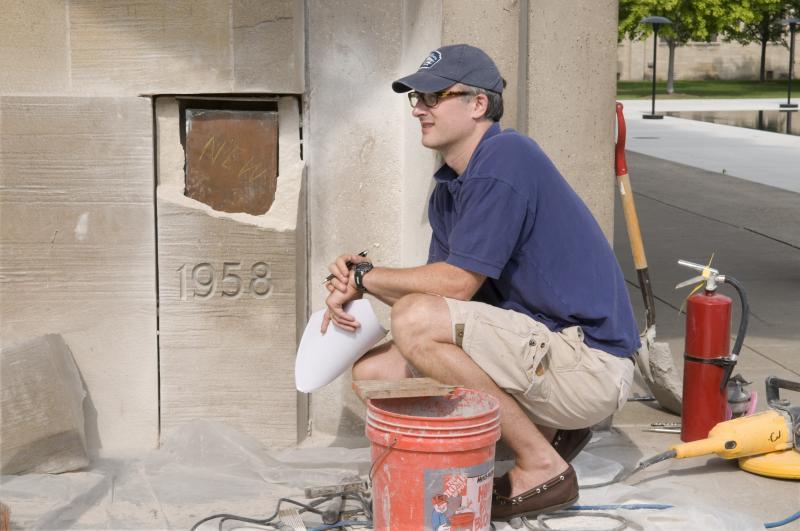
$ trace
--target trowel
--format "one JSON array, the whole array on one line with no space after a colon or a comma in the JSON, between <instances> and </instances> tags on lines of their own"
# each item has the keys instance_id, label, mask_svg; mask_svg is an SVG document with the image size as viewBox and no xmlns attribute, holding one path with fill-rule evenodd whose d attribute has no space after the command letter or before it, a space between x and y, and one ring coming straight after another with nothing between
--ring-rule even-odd
<instances>
[{"instance_id":1,"label":"trowel","mask_svg":"<svg viewBox=\"0 0 800 531\"><path fill-rule=\"evenodd\" d=\"M646 326L640 337L642 345L635 354L636 364L642 376L661 407L676 414L681 415L681 383L668 344L656 342L655 305L641 233L625 157L625 147L626 129L623 113L623 104L616 102L617 127L617 141L615 151L615 167L618 186L635 266L646 312Z\"/></svg>"}]
</instances>

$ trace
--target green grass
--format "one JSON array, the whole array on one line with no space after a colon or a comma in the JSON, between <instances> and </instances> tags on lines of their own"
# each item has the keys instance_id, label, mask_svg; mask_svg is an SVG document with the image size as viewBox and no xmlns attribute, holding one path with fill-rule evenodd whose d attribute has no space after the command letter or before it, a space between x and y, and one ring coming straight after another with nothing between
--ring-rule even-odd
<instances>
[{"instance_id":1,"label":"green grass","mask_svg":"<svg viewBox=\"0 0 800 531\"><path fill-rule=\"evenodd\" d=\"M788 80L767 81L763 82L755 81L725 80L676 80L674 84L674 93L670 95L666 94L666 82L656 82L656 95L658 99L703 98L775 98L786 97ZM617 99L640 99L650 98L652 93L652 81L618 81L617 86ZM796 91L800 97L800 81L794 79L793 84L793 96Z\"/></svg>"}]
</instances>

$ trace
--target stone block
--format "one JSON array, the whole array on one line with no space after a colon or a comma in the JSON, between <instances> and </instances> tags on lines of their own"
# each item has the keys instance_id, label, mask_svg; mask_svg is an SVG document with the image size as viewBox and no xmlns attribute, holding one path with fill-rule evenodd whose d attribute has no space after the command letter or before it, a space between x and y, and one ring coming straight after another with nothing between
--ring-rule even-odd
<instances>
[{"instance_id":1,"label":"stone block","mask_svg":"<svg viewBox=\"0 0 800 531\"><path fill-rule=\"evenodd\" d=\"M464 43L476 46L484 50L495 62L501 74L507 80L507 88L504 92L504 115L501 123L502 127L520 128L520 121L517 112L519 85L519 24L520 8L518 0L475 0L468 2L457 0L443 0L443 12L442 38L443 44L453 44Z\"/></svg>"},{"instance_id":2,"label":"stone block","mask_svg":"<svg viewBox=\"0 0 800 531\"><path fill-rule=\"evenodd\" d=\"M0 349L0 379L2 383L0 406L0 469L3 474L58 473L76 470L88 466L83 409L84 392L82 383L71 353L61 336L50 334L13 346Z\"/></svg>"},{"instance_id":3,"label":"stone block","mask_svg":"<svg viewBox=\"0 0 800 531\"><path fill-rule=\"evenodd\" d=\"M233 29L234 91L242 91L280 93L302 93L304 88L304 2L300 0L233 0L232 9Z\"/></svg>"},{"instance_id":4,"label":"stone block","mask_svg":"<svg viewBox=\"0 0 800 531\"><path fill-rule=\"evenodd\" d=\"M421 143L421 131L419 121L412 116L410 106L406 106L398 119L402 127L402 137L403 148L402 159L403 185L400 236L400 266L415 266L426 262L431 232L427 210L429 197L435 184L432 175L441 164L440 158L435 151L425 148ZM397 78L416 71L424 58L432 51L442 45L442 28L443 16L441 3L425 0L404 1L404 16L403 39L404 45L401 62L397 70Z\"/></svg>"},{"instance_id":5,"label":"stone block","mask_svg":"<svg viewBox=\"0 0 800 531\"><path fill-rule=\"evenodd\" d=\"M68 4L60 0L3 1L0 22L0 94L45 94L63 93L69 85L68 30L67 18Z\"/></svg>"},{"instance_id":6,"label":"stone block","mask_svg":"<svg viewBox=\"0 0 800 531\"><path fill-rule=\"evenodd\" d=\"M136 2L110 2L103 0L84 0L69 3L72 90L84 94L110 94L228 92L232 90L233 70L231 52L230 1L220 2L216 0L178 0L167 2L155 0L140 0Z\"/></svg>"},{"instance_id":7,"label":"stone block","mask_svg":"<svg viewBox=\"0 0 800 531\"><path fill-rule=\"evenodd\" d=\"M313 89L307 98L309 119L307 148L309 168L309 223L312 228L310 236L309 281L311 310L319 310L324 303L326 293L319 280L328 273L327 266L339 254L368 249L370 257L379 265L396 266L401 264L402 215L405 190L428 186L431 176L415 174L407 183L403 179L403 123L409 119L410 109L406 98L391 91L391 82L407 72L401 72L404 4L400 2L373 2L365 0L337 3L315 0L308 2L307 33L309 84ZM317 433L350 436L363 433L363 408L351 389L347 375L311 395L311 414L315 439ZM379 303L374 307L384 323L388 322L388 307ZM425 54L414 61L418 67ZM356 94L358 105L350 103Z\"/></svg>"},{"instance_id":8,"label":"stone block","mask_svg":"<svg viewBox=\"0 0 800 531\"><path fill-rule=\"evenodd\" d=\"M298 208L302 197L303 167L299 157L299 113L295 98L281 98L278 104L279 122L279 154L277 189L274 203L265 215L219 212L184 195L182 153L178 137L178 106L169 98L157 99L159 170L158 204L161 412L161 425L164 432L196 417L226 422L272 447L293 446L297 441L298 398L294 387L293 368L298 339L298 314L305 315L305 251L304 211Z\"/></svg>"},{"instance_id":9,"label":"stone block","mask_svg":"<svg viewBox=\"0 0 800 531\"><path fill-rule=\"evenodd\" d=\"M150 101L139 98L66 98L4 97L0 100L0 246L0 336L4 345L49 333L61 333L71 348L86 385L87 436L90 449L117 450L154 447L158 434L154 213L153 199L152 118Z\"/></svg>"},{"instance_id":10,"label":"stone block","mask_svg":"<svg viewBox=\"0 0 800 531\"><path fill-rule=\"evenodd\" d=\"M535 0L530 2L528 48L529 103L528 112L529 135L540 145L591 210L609 240L613 237L614 176L613 165L615 93L617 1L611 0L592 2L560 2L556 0ZM575 20L591 20L592 24L575 31Z\"/></svg>"}]
</instances>

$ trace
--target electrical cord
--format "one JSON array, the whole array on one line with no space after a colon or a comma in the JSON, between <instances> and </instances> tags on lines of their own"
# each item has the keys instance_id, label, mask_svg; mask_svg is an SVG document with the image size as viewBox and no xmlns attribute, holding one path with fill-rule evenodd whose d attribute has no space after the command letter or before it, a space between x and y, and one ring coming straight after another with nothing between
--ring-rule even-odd
<instances>
[{"instance_id":1,"label":"electrical cord","mask_svg":"<svg viewBox=\"0 0 800 531\"><path fill-rule=\"evenodd\" d=\"M764 527L769 529L779 527L785 525L794 521L800 519L800 510L793 515L779 521L767 523L764 524Z\"/></svg>"},{"instance_id":2,"label":"electrical cord","mask_svg":"<svg viewBox=\"0 0 800 531\"><path fill-rule=\"evenodd\" d=\"M597 488L617 483L625 480L643 469L665 460L676 457L676 450L670 450L665 452L655 455L647 459L643 460L633 469L627 473L619 474L610 480L605 482L583 486L584 489Z\"/></svg>"},{"instance_id":3,"label":"electrical cord","mask_svg":"<svg viewBox=\"0 0 800 531\"><path fill-rule=\"evenodd\" d=\"M574 505L564 510L569 511L582 511L605 510L615 510L619 509L630 510L663 510L675 507L672 505L666 504L644 503L631 503L629 504L617 504L595 505Z\"/></svg>"},{"instance_id":4,"label":"electrical cord","mask_svg":"<svg viewBox=\"0 0 800 531\"><path fill-rule=\"evenodd\" d=\"M676 450L670 450L651 457L640 462L633 470L626 474L615 476L612 480L597 484L581 487L585 489L596 488L624 481L636 473L652 465L665 460L676 457ZM670 505L654 504L613 504L611 505L581 506L577 505L566 509L566 511L575 511L629 509L665 509L674 507ZM780 521L765 523L764 527L768 529L779 527L800 519L800 510L794 514ZM746 311L746 302L743 297L743 311ZM746 321L743 328L746 329ZM527 526L527 520L523 520ZM742 328L740 325L740 336Z\"/></svg>"},{"instance_id":5,"label":"electrical cord","mask_svg":"<svg viewBox=\"0 0 800 531\"><path fill-rule=\"evenodd\" d=\"M270 517L263 519L248 518L243 516L226 513L215 514L207 517L197 522L190 530L195 531L200 525L208 521L216 519L220 519L219 526L219 530L222 531L222 526L225 521L232 520L259 525L266 527L277 528L272 522L278 515L282 502L290 503L311 511L317 514L321 514L321 512L311 505L307 505L288 498L279 498L275 511Z\"/></svg>"},{"instance_id":6,"label":"electrical cord","mask_svg":"<svg viewBox=\"0 0 800 531\"><path fill-rule=\"evenodd\" d=\"M523 523L530 529L552 529L545 522L545 520L555 518L566 518L576 516L587 516L604 517L620 521L626 524L622 527L617 527L609 529L608 531L622 529L626 529L628 522L623 517L604 513L593 513L590 511L621 510L641 510L645 509L654 510L662 510L676 507L668 504L633 503L635 504L580 505L575 505L553 515L540 515L537 518L537 523L540 527L533 527L530 521L526 518L522 518ZM764 527L768 529L780 527L788 524L800 519L800 510L794 514L784 519L773 522L764 523Z\"/></svg>"},{"instance_id":7,"label":"electrical cord","mask_svg":"<svg viewBox=\"0 0 800 531\"><path fill-rule=\"evenodd\" d=\"M262 519L252 518L226 513L215 514L202 519L193 525L190 531L196 531L198 527L204 523L215 519L219 519L218 530L222 531L223 525L226 521L236 521L246 523L253 524L272 529L280 529L280 522L272 523L279 515L281 504L288 503L301 507L301 512L311 512L321 516L323 512L315 507L324 503L337 496L341 496L346 500L348 499L357 501L362 510L367 517L366 523L371 525L372 515L371 504L364 496L359 493L342 495L341 493L333 493L313 500L307 504L288 498L280 498L273 514L267 518ZM345 525L340 522L336 522L329 527L323 527L320 529L331 529Z\"/></svg>"},{"instance_id":8,"label":"electrical cord","mask_svg":"<svg viewBox=\"0 0 800 531\"><path fill-rule=\"evenodd\" d=\"M571 514L564 512L559 512L551 514L542 514L538 515L536 521L537 527L534 527L526 517L522 519L526 527L533 530L539 530L543 529L548 530L557 529L550 527L547 523L548 520L552 520L579 517L584 516L584 517L601 518L612 520L619 523L615 527L599 529L583 527L579 528L585 531L622 531L628 528L629 524L628 520L622 516L605 513L597 513L576 511Z\"/></svg>"},{"instance_id":9,"label":"electrical cord","mask_svg":"<svg viewBox=\"0 0 800 531\"><path fill-rule=\"evenodd\" d=\"M337 496L357 501L367 518L366 520L345 520L312 528L310 531L322 531L349 526L372 526L372 510L370 501L360 493L345 494L337 493L318 498L306 504L287 498L279 498L275 511L270 517L263 519L256 519L225 513L211 515L197 522L190 530L195 531L202 523L219 518L219 530L222 531L223 522L230 520L259 525L273 529L280 529L279 525L272 523L277 517L282 503L289 503L301 507L301 512L308 511L320 515L324 512L315 507ZM527 518L521 518L522 522L530 529L552 529L544 522L548 519L584 516L603 517L621 522L622 527L617 526L606 531L625 529L627 522L623 517L606 513L593 513L589 511L622 510L663 510L675 507L667 504L640 503L635 504L575 505L558 514L538 516L537 523L540 527L535 528ZM676 456L676 450L669 450L641 461L630 473L615 476L612 480L593 485L581 486L585 489L602 487L623 481L643 469ZM784 519L763 524L766 529L777 528L800 519L800 511Z\"/></svg>"},{"instance_id":10,"label":"electrical cord","mask_svg":"<svg viewBox=\"0 0 800 531\"><path fill-rule=\"evenodd\" d=\"M568 508L561 512L550 515L540 515L536 518L538 527L533 527L530 521L526 518L521 519L528 529L553 529L544 522L548 519L557 518L565 518L583 516L588 516L600 518L605 518L621 522L616 526L605 531L617 531L626 529L630 523L623 516L606 513L595 513L590 511L603 511L623 509L624 510L663 510L675 507L673 505L665 504L632 503L632 504L581 505L575 505Z\"/></svg>"},{"instance_id":11,"label":"electrical cord","mask_svg":"<svg viewBox=\"0 0 800 531\"><path fill-rule=\"evenodd\" d=\"M309 529L309 531L322 531L331 529L335 529L346 526L372 526L372 520L359 521L361 520L344 520L331 524L327 524L322 526L316 527Z\"/></svg>"}]
</instances>

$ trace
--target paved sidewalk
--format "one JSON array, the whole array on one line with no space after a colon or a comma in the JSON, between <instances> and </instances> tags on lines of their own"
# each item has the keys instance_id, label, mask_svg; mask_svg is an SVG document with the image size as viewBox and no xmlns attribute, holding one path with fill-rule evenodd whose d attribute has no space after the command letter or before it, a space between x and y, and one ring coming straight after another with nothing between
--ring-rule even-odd
<instances>
[{"instance_id":1,"label":"paved sidewalk","mask_svg":"<svg viewBox=\"0 0 800 531\"><path fill-rule=\"evenodd\" d=\"M690 290L674 291L675 284L693 276L693 272L676 264L679 258L706 263L713 252L713 266L740 281L746 289L751 307L750 325L736 372L742 372L759 396L759 410L765 409L764 380L769 374L800 382L800 192L800 138L680 119L640 120L640 102L625 102L628 127L628 163L657 305L658 340L668 343L681 374L685 317L677 312ZM669 480L700 500L752 515L763 522L779 520L800 510L800 483L758 477L739 470L735 463L712 457L659 463L634 483L656 489ZM613 420L636 453L646 457L665 450L680 440L675 435L643 432L652 422L680 420L645 402L630 402ZM623 269L637 317L643 327L644 310L619 202L615 218L615 251ZM657 111L685 110L702 105L689 99L657 103ZM714 100L707 107L773 105L768 101ZM731 334L737 333L739 314L735 291L727 286L720 289L735 300ZM800 405L800 393L785 393L794 405ZM724 163L727 173L707 171ZM800 529L800 521L779 529ZM647 394L646 389L637 384L636 392Z\"/></svg>"},{"instance_id":2,"label":"paved sidewalk","mask_svg":"<svg viewBox=\"0 0 800 531\"><path fill-rule=\"evenodd\" d=\"M641 118L643 112L650 112L650 100L627 100L622 102L628 131L626 146L629 150L719 173L723 173L744 179L800 193L800 137L798 136L670 117L666 117L662 120L645 120ZM755 99L751 100L674 100L656 101L656 112L661 113L673 111L711 111L778 110L779 99ZM800 113L794 112L793 118L800 121Z\"/></svg>"}]
</instances>

